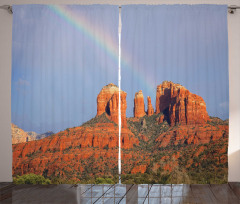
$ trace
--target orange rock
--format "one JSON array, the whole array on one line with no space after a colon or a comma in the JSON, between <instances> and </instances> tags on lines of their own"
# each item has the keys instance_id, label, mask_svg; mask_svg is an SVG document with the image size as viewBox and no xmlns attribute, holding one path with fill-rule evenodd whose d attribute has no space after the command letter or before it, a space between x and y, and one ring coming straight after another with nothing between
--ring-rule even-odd
<instances>
[{"instance_id":1,"label":"orange rock","mask_svg":"<svg viewBox=\"0 0 240 204\"><path fill-rule=\"evenodd\" d=\"M110 169L117 165L117 159L118 155L117 149L118 145L118 127L112 123L97 123L90 126L84 126L73 128L69 128L54 135L40 140L21 143L13 145L13 174L19 175L31 172L37 174L42 174L46 167L49 175L55 174L60 169L65 169L67 168L63 165L70 166L77 172L82 164L75 162L83 161L87 161L91 158L95 158L97 162L101 156L105 162L109 161L109 158L116 161L108 164ZM121 147L124 149L132 149L134 145L138 145L139 141L129 129L123 127L121 137ZM102 164L95 164L99 167ZM88 162L84 165L89 166Z\"/></svg>"},{"instance_id":2,"label":"orange rock","mask_svg":"<svg viewBox=\"0 0 240 204\"><path fill-rule=\"evenodd\" d=\"M135 165L135 167L131 170L131 174L141 173L145 173L147 166L148 165Z\"/></svg>"},{"instance_id":3,"label":"orange rock","mask_svg":"<svg viewBox=\"0 0 240 204\"><path fill-rule=\"evenodd\" d=\"M178 123L191 125L192 124L205 124L209 119L209 117L206 109L206 105L203 99L199 96L195 94L190 93L187 89L179 84L176 84L165 80L162 84L157 86L156 101L156 114L163 112L166 117L169 123L173 126Z\"/></svg>"},{"instance_id":4,"label":"orange rock","mask_svg":"<svg viewBox=\"0 0 240 204\"><path fill-rule=\"evenodd\" d=\"M144 101L144 97L141 89L140 91L135 94L134 103L134 117L138 118L142 117L146 115L145 110Z\"/></svg>"},{"instance_id":5,"label":"orange rock","mask_svg":"<svg viewBox=\"0 0 240 204\"><path fill-rule=\"evenodd\" d=\"M112 121L114 121L117 125L118 123L118 117L119 109L118 111L119 103L119 88L115 85L111 83L102 88L102 89L97 97L97 116L103 114L103 113L107 113ZM127 96L126 92L125 92L121 90L121 113L122 123L122 127L127 127L126 116L126 107L127 109L126 96Z\"/></svg>"},{"instance_id":6,"label":"orange rock","mask_svg":"<svg viewBox=\"0 0 240 204\"><path fill-rule=\"evenodd\" d=\"M197 162L192 158L197 157L202 160L210 157L220 163L226 164L227 160L228 125L220 120L211 121L211 123L205 123L203 118L198 121L195 120L199 113L196 110L207 111L203 108L199 109L203 100L196 95L192 94L180 85L173 84L172 82L164 82L158 89L157 95L158 105L158 111L163 112L163 114L156 118L154 126L166 119L173 127L163 124L158 127L164 127L164 131L158 131L152 134L144 131L138 132L133 123L138 123L143 120L140 118L128 118L128 128L126 122L126 93L121 90L121 100L123 125L121 138L123 174L136 173L145 173L148 166L153 165L153 171L156 172L160 169L168 173L174 170L187 153L190 158L186 164L186 168L196 165L201 165L201 161ZM118 118L118 87L110 83L102 89L97 98L97 117L79 127L69 128L44 139L16 144L12 145L13 153L13 176L29 173L33 173L42 175L43 173L52 178L59 177L62 179L72 179L78 182L84 175L95 177L109 175L113 176L117 174L118 162L118 126L116 125ZM139 97L142 93L138 94L136 103L139 105L137 114L141 113L145 115L144 106L144 98ZM138 137L143 147L150 142L154 144L150 149L139 148L139 142ZM212 144L214 151L207 153L203 150ZM149 96L148 101L148 116L154 111L149 111L151 106L151 100ZM219 141L224 142L224 145L217 147ZM156 162L153 158L159 158ZM206 153L204 156L200 153ZM178 148L174 147L176 144Z\"/></svg>"},{"instance_id":7,"label":"orange rock","mask_svg":"<svg viewBox=\"0 0 240 204\"><path fill-rule=\"evenodd\" d=\"M161 147L165 147L171 144L177 145L180 144L203 144L218 140L221 138L225 138L226 135L228 135L228 125L223 125L213 126L209 124L204 124L206 125L181 125L159 135L156 140L157 144Z\"/></svg>"},{"instance_id":8,"label":"orange rock","mask_svg":"<svg viewBox=\"0 0 240 204\"><path fill-rule=\"evenodd\" d=\"M12 138L12 144L15 144L25 142L30 141L32 140L28 134L26 133L28 132L26 132L14 124L12 122L11 126Z\"/></svg>"},{"instance_id":9,"label":"orange rock","mask_svg":"<svg viewBox=\"0 0 240 204\"><path fill-rule=\"evenodd\" d=\"M156 118L156 120L158 123L159 124L163 122L164 120L164 115L160 115L160 116Z\"/></svg>"},{"instance_id":10,"label":"orange rock","mask_svg":"<svg viewBox=\"0 0 240 204\"><path fill-rule=\"evenodd\" d=\"M149 95L147 98L148 104L148 106L147 115L150 116L154 114L154 110L151 102L151 98Z\"/></svg>"},{"instance_id":11,"label":"orange rock","mask_svg":"<svg viewBox=\"0 0 240 204\"><path fill-rule=\"evenodd\" d=\"M147 142L148 140L148 138L144 135L141 134L140 137L143 141Z\"/></svg>"},{"instance_id":12,"label":"orange rock","mask_svg":"<svg viewBox=\"0 0 240 204\"><path fill-rule=\"evenodd\" d=\"M195 152L194 157L198 157L200 153L201 154L205 149L205 148L206 147L202 146Z\"/></svg>"}]
</instances>

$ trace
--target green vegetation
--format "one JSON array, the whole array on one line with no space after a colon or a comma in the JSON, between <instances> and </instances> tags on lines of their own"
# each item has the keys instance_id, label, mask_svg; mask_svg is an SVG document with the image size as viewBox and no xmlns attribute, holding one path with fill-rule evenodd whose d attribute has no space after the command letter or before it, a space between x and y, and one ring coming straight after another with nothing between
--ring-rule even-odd
<instances>
[{"instance_id":1,"label":"green vegetation","mask_svg":"<svg viewBox=\"0 0 240 204\"><path fill-rule=\"evenodd\" d=\"M20 176L15 176L17 177L13 178L13 182L16 184L51 184L51 181L49 179L42 177L44 176L34 174L30 173L32 174L27 174Z\"/></svg>"},{"instance_id":2,"label":"green vegetation","mask_svg":"<svg viewBox=\"0 0 240 204\"><path fill-rule=\"evenodd\" d=\"M180 171L177 167L177 169L172 171L171 173L161 172L160 171L157 173L152 172L150 173L146 173L140 174L142 173L134 174L130 174L122 175L122 183L125 184L168 184L170 183L175 184L185 183L186 184L190 183L190 180L186 172L184 172Z\"/></svg>"},{"instance_id":3,"label":"green vegetation","mask_svg":"<svg viewBox=\"0 0 240 204\"><path fill-rule=\"evenodd\" d=\"M210 115L210 119L212 120L208 121L208 125L209 124L213 126L224 125L228 125L229 124L229 120L224 120L224 121L217 117L211 117Z\"/></svg>"},{"instance_id":4,"label":"green vegetation","mask_svg":"<svg viewBox=\"0 0 240 204\"><path fill-rule=\"evenodd\" d=\"M113 123L116 127L117 125L117 124L110 120L108 118L106 114L107 113L104 113L100 115L95 117L81 125L84 127L91 127L95 126L96 123Z\"/></svg>"},{"instance_id":5,"label":"green vegetation","mask_svg":"<svg viewBox=\"0 0 240 204\"><path fill-rule=\"evenodd\" d=\"M155 114L151 116L145 116L139 119L139 121L132 121L130 118L128 121L128 127L135 135L139 139L140 143L140 149L152 150L152 147L153 149L155 143L155 139L161 134L166 131L169 130L169 124L165 121L162 123L158 124L159 117L163 115L163 113L158 113L160 114ZM143 141L143 139L139 136L142 135L147 136L148 142Z\"/></svg>"},{"instance_id":6,"label":"green vegetation","mask_svg":"<svg viewBox=\"0 0 240 204\"><path fill-rule=\"evenodd\" d=\"M113 182L112 178L104 178L98 177L97 179L96 177L95 183L98 184L114 184L114 180Z\"/></svg>"},{"instance_id":7,"label":"green vegetation","mask_svg":"<svg viewBox=\"0 0 240 204\"><path fill-rule=\"evenodd\" d=\"M220 139L212 140L208 143L202 144L187 144L185 139L194 134L194 127L190 126L190 133L184 133L181 143L174 143L176 138L173 133L167 142L167 146L160 147L156 140L161 134L170 131L174 132L182 129L178 125L171 127L166 121L159 123L159 118L163 113L151 116L145 116L137 120L133 118L127 119L128 127L135 135L139 140L140 144L134 144L132 149L122 149L122 183L127 184L154 184L158 183L163 184L174 183L172 184L183 183L206 184L223 183L227 182L228 165L227 160L228 138L223 135ZM111 184L118 183L118 169L116 157L118 147L110 148L107 144L102 148L92 146L90 151L97 152L104 151L96 156L91 156L86 159L82 159L62 160L60 169L55 169L54 174L49 175L48 169L51 162L47 163L46 167L41 176L32 174L14 177L14 182L18 184L22 183L59 184ZM93 127L97 123L113 123L116 127L116 124L108 119L107 114L102 114L83 124L83 127ZM209 129L210 125L212 126L227 125L228 121L223 121L218 118L211 117L211 119L205 127ZM73 148L81 149L81 146L74 147L70 146L62 151L66 156L74 153ZM140 173L132 174L133 168L142 165L140 171L144 168L145 173ZM112 156L104 157L104 152L109 152ZM30 153L27 156L34 160L35 155ZM48 154L59 150L48 150ZM218 128L212 127L214 130Z\"/></svg>"}]
</instances>

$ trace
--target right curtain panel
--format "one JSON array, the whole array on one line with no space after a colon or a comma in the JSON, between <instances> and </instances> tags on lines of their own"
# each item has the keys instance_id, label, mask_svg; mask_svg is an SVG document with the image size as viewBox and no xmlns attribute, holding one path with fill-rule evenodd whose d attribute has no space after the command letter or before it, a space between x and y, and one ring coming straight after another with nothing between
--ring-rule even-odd
<instances>
[{"instance_id":1,"label":"right curtain panel","mask_svg":"<svg viewBox=\"0 0 240 204\"><path fill-rule=\"evenodd\" d=\"M227 14L227 6L223 5L165 5L157 6L143 5L122 6L122 55L121 82L122 90L127 93L126 101L127 105L126 114L127 127L135 136L139 142L135 144L131 152L123 148L122 167L122 180L127 183L226 183L228 178L228 145L229 127L228 123L229 113L228 51Z\"/></svg>"}]
</instances>

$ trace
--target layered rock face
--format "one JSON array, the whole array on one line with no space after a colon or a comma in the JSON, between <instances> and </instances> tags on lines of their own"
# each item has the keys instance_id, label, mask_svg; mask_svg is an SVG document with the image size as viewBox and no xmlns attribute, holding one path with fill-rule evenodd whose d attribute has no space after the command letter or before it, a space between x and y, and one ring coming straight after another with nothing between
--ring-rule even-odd
<instances>
[{"instance_id":1,"label":"layered rock face","mask_svg":"<svg viewBox=\"0 0 240 204\"><path fill-rule=\"evenodd\" d=\"M38 134L36 132L32 131L31 132L27 132L27 133L29 136L28 141L32 141L37 139Z\"/></svg>"},{"instance_id":2,"label":"layered rock face","mask_svg":"<svg viewBox=\"0 0 240 204\"><path fill-rule=\"evenodd\" d=\"M197 145L202 144L207 144L214 141L218 141L220 139L227 139L229 134L228 125L218 125L214 126L209 124L206 124L202 125L194 125L174 127L173 128L172 130L165 132L159 135L156 140L156 146L161 147L166 147L170 145L174 145L193 144Z\"/></svg>"},{"instance_id":3,"label":"layered rock face","mask_svg":"<svg viewBox=\"0 0 240 204\"><path fill-rule=\"evenodd\" d=\"M42 139L46 137L50 136L55 133L51 131L41 134L39 134L35 132L31 131L32 132L26 132L20 128L16 125L12 123L11 125L12 139L12 144L16 144L19 143L32 141Z\"/></svg>"},{"instance_id":4,"label":"layered rock face","mask_svg":"<svg viewBox=\"0 0 240 204\"><path fill-rule=\"evenodd\" d=\"M97 97L97 116L101 115L101 114L105 113L109 116L110 120L114 121L117 125L118 123L118 119L119 95L119 88L115 85L111 83L102 88L102 89ZM121 90L121 113L122 123L122 127L127 127L126 116L126 107L127 109L126 96L127 96L126 92L125 92Z\"/></svg>"},{"instance_id":5,"label":"layered rock face","mask_svg":"<svg viewBox=\"0 0 240 204\"><path fill-rule=\"evenodd\" d=\"M71 178L78 180L77 175L78 172L89 171L89 167L103 169L102 171L96 170L97 174L101 175L104 170L108 169L108 175L113 168L117 168L118 146L118 127L116 124L109 122L99 122L89 123L80 127L70 128L60 132L52 136L40 140L17 144L13 145L13 175L20 175L28 173L33 173L42 175L45 169L48 169L48 176L55 175L61 175L62 178L68 178L65 174L66 171L71 171ZM121 147L124 149L129 149L133 148L133 145L138 145L139 141L129 129L123 127L121 135ZM93 172L88 174L89 176L93 176ZM99 121L99 118L95 119Z\"/></svg>"},{"instance_id":6,"label":"layered rock face","mask_svg":"<svg viewBox=\"0 0 240 204\"><path fill-rule=\"evenodd\" d=\"M15 144L25 142L30 141L29 139L29 135L26 133L28 132L26 132L14 124L12 122L11 126L12 138L12 144Z\"/></svg>"},{"instance_id":7,"label":"layered rock face","mask_svg":"<svg viewBox=\"0 0 240 204\"><path fill-rule=\"evenodd\" d=\"M152 105L150 96L147 97L148 105L147 115L150 116L154 114L154 110Z\"/></svg>"},{"instance_id":8,"label":"layered rock face","mask_svg":"<svg viewBox=\"0 0 240 204\"><path fill-rule=\"evenodd\" d=\"M134 117L139 118L144 116L145 114L146 116L144 102L144 97L141 89L140 91L135 94L134 103Z\"/></svg>"},{"instance_id":9,"label":"layered rock face","mask_svg":"<svg viewBox=\"0 0 240 204\"><path fill-rule=\"evenodd\" d=\"M178 84L171 82L165 81L157 87L156 100L156 114L163 112L165 116L168 121L172 126L178 123L190 125L195 124L202 124L206 123L209 119L209 117L206 109L206 105L203 99L199 96L195 94L190 93L186 88Z\"/></svg>"}]
</instances>

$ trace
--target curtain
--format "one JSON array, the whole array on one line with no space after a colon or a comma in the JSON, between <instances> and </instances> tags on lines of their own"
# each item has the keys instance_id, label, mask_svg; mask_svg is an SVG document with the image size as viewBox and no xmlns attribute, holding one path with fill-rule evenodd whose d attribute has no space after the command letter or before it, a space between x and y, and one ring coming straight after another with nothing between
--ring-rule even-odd
<instances>
[{"instance_id":1,"label":"curtain","mask_svg":"<svg viewBox=\"0 0 240 204\"><path fill-rule=\"evenodd\" d=\"M110 105L117 95L118 75L118 25L119 18L118 6L98 5L85 6L69 5L15 5L13 9L12 82L12 131L13 153L13 178L31 173L44 177L54 183L74 183L78 182L85 183L94 183L97 178L103 175L111 176L108 182L112 182L113 176L117 175L118 131L117 109L113 109Z\"/></svg>"},{"instance_id":2,"label":"curtain","mask_svg":"<svg viewBox=\"0 0 240 204\"><path fill-rule=\"evenodd\" d=\"M127 92L127 114L129 128L139 140L139 147L132 152L131 158L124 158L122 162L129 165L122 168L123 172L132 174L133 179L139 180L143 183L220 183L227 182L228 158L227 159L228 137L229 97L228 74L228 48L227 25L227 6L221 5L127 5L122 7L122 70L121 85L123 90Z\"/></svg>"},{"instance_id":3,"label":"curtain","mask_svg":"<svg viewBox=\"0 0 240 204\"><path fill-rule=\"evenodd\" d=\"M155 183L227 183L228 161L227 155L228 147L228 119L229 115L228 80L227 5L163 5L159 6L141 5L123 5L121 11L122 29L120 39L118 35L119 17L119 6L101 5L82 6L76 5L20 5L13 7L12 82L12 132L13 154L13 176L15 183L26 183L30 181L37 183L106 183L110 184L119 182L118 174L121 173L121 181L126 184ZM145 192L147 186L142 186L140 192ZM119 152L119 142L121 146L121 155ZM122 188L126 193L128 188ZM118 164L119 154L121 159ZM117 76L120 70L121 76Z\"/></svg>"}]
</instances>

